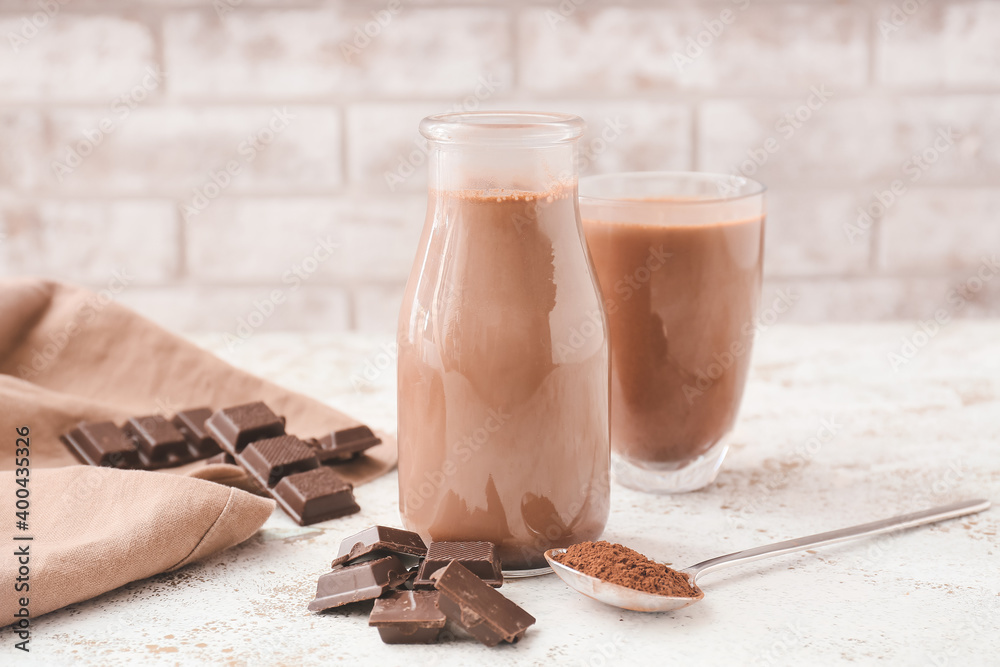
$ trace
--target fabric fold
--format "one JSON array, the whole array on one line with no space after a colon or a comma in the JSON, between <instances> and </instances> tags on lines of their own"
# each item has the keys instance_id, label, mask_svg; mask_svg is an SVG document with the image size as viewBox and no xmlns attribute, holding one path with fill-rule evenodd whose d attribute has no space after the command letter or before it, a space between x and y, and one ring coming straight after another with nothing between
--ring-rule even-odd
<instances>
[{"instance_id":1,"label":"fabric fold","mask_svg":"<svg viewBox=\"0 0 1000 667\"><path fill-rule=\"evenodd\" d=\"M8 585L0 598L0 618L12 619L20 597L27 597L32 618L99 595L128 583L183 566L243 542L257 532L270 515L276 503L233 488L184 476L81 466L65 468L32 470L29 485L31 503L27 530L17 535L34 539L13 543L28 548L29 590L17 593ZM17 486L13 472L0 473L0 496L14 499ZM15 581L19 565L14 558L0 559L0 581Z\"/></svg>"}]
</instances>

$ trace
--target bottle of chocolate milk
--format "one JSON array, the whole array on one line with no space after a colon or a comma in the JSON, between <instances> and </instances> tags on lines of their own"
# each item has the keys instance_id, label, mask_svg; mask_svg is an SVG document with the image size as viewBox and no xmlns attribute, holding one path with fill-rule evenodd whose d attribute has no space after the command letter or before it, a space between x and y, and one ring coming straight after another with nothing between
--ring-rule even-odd
<instances>
[{"instance_id":1,"label":"bottle of chocolate milk","mask_svg":"<svg viewBox=\"0 0 1000 667\"><path fill-rule=\"evenodd\" d=\"M398 335L398 426L400 509L404 525L428 540L483 540L496 543L505 572L544 568L543 551L599 537L608 515L610 447L608 333L599 292L582 231L576 190L575 143L583 128L580 118L558 114L477 113L437 115L424 120L420 130L430 141L430 188L426 222L402 304Z\"/></svg>"}]
</instances>

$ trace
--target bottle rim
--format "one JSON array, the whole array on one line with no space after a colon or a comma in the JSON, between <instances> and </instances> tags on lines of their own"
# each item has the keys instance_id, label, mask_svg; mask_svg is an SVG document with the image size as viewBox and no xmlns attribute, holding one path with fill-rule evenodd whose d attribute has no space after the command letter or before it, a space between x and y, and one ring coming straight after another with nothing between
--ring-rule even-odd
<instances>
[{"instance_id":1,"label":"bottle rim","mask_svg":"<svg viewBox=\"0 0 1000 667\"><path fill-rule=\"evenodd\" d=\"M582 118L573 114L553 112L505 111L478 111L435 114L424 118L419 125L420 134L432 142L444 144L477 144L519 146L535 146L571 142L580 138L586 125Z\"/></svg>"}]
</instances>

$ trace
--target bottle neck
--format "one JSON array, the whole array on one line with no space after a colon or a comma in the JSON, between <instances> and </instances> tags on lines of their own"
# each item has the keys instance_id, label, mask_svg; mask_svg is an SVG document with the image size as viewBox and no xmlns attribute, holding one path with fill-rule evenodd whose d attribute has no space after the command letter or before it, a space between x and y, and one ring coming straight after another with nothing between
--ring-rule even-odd
<instances>
[{"instance_id":1,"label":"bottle neck","mask_svg":"<svg viewBox=\"0 0 1000 667\"><path fill-rule=\"evenodd\" d=\"M429 189L439 191L514 192L539 194L576 187L578 175L577 168L577 142L573 140L542 146L486 145L431 142L429 154Z\"/></svg>"}]
</instances>

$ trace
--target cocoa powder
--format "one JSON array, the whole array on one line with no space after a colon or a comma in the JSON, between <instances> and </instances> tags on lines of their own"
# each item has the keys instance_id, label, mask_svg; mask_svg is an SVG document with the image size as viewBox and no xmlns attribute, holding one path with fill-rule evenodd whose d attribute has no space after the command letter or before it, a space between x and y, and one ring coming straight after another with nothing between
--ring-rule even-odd
<instances>
[{"instance_id":1,"label":"cocoa powder","mask_svg":"<svg viewBox=\"0 0 1000 667\"><path fill-rule=\"evenodd\" d=\"M582 573L605 581L648 593L673 597L697 597L701 594L690 582L687 576L662 564L654 562L643 555L620 544L613 544L606 541L578 543L568 548L565 553L556 555L555 560Z\"/></svg>"}]
</instances>

